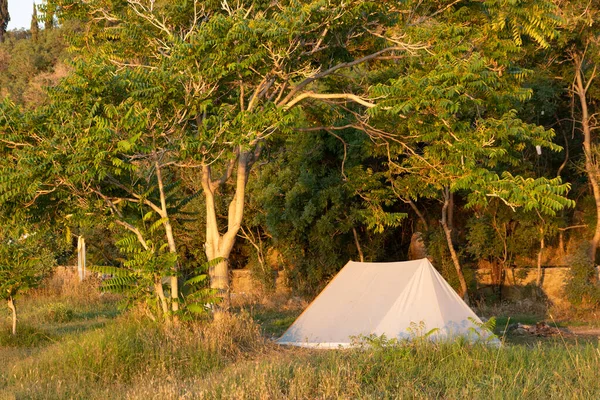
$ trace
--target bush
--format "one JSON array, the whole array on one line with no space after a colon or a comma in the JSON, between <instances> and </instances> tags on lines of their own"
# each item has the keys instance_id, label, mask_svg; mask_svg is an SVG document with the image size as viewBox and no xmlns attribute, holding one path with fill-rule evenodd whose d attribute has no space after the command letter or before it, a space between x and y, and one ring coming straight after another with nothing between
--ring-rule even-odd
<instances>
[{"instance_id":1,"label":"bush","mask_svg":"<svg viewBox=\"0 0 600 400\"><path fill-rule=\"evenodd\" d=\"M594 309L600 305L600 289L597 285L597 281L596 270L593 262L589 256L590 244L582 241L569 259L570 268L569 277L564 289L567 298L572 305L579 308Z\"/></svg>"},{"instance_id":2,"label":"bush","mask_svg":"<svg viewBox=\"0 0 600 400\"><path fill-rule=\"evenodd\" d=\"M46 319L52 322L60 323L71 322L74 318L74 313L72 309L63 303L51 303L47 306L46 315Z\"/></svg>"}]
</instances>

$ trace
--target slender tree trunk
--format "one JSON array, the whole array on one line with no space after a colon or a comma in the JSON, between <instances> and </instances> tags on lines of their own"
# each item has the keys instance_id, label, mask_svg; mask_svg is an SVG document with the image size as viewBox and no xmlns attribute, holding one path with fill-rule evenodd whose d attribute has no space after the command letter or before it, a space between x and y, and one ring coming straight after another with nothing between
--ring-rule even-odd
<instances>
[{"instance_id":1,"label":"slender tree trunk","mask_svg":"<svg viewBox=\"0 0 600 400\"><path fill-rule=\"evenodd\" d=\"M545 241L544 232L543 228L540 228L540 248L538 253L537 262L537 273L536 284L539 290L541 290L542 278L542 259L543 251L545 247Z\"/></svg>"},{"instance_id":2,"label":"slender tree trunk","mask_svg":"<svg viewBox=\"0 0 600 400\"><path fill-rule=\"evenodd\" d=\"M598 247L600 243L600 186L598 182L598 178L599 174L598 167L594 161L592 146L592 140L589 111L586 96L589 85L594 78L593 76L585 84L582 69L582 59L576 65L575 91L579 99L582 113L581 122L584 138L583 144L585 159L585 167L592 190L595 201L597 217L595 231L591 243L590 255L592 262L596 263L596 256Z\"/></svg>"},{"instance_id":3,"label":"slender tree trunk","mask_svg":"<svg viewBox=\"0 0 600 400\"><path fill-rule=\"evenodd\" d=\"M460 290L459 294L468 304L468 289L459 259L453 244L452 237L452 231L448 224L448 209L450 205L450 194L449 189L445 188L443 193L444 197L444 201L442 209L442 213L441 224L444 231L451 257L457 273L460 284Z\"/></svg>"},{"instance_id":4,"label":"slender tree trunk","mask_svg":"<svg viewBox=\"0 0 600 400\"><path fill-rule=\"evenodd\" d=\"M164 184L162 174L161 167L157 159L155 161L155 166L158 185L159 189L160 199L161 216L164 220L163 224L170 252L174 254L178 254L172 227L168 213L164 188ZM177 274L178 270L178 261L174 267L174 273L170 278L171 300L171 310L175 313L179 310L179 299L178 278ZM179 320L175 314L174 320Z\"/></svg>"},{"instance_id":5,"label":"slender tree trunk","mask_svg":"<svg viewBox=\"0 0 600 400\"><path fill-rule=\"evenodd\" d=\"M354 237L356 247L359 254L360 261L363 262L364 262L364 256L360 244L357 232L355 228L353 227L352 229Z\"/></svg>"},{"instance_id":6,"label":"slender tree trunk","mask_svg":"<svg viewBox=\"0 0 600 400\"><path fill-rule=\"evenodd\" d=\"M17 313L16 304L14 298L11 296L9 296L8 301L8 307L12 312L12 335L16 335L17 331Z\"/></svg>"},{"instance_id":7,"label":"slender tree trunk","mask_svg":"<svg viewBox=\"0 0 600 400\"><path fill-rule=\"evenodd\" d=\"M449 194L449 203L447 211L447 224L450 230L454 232L454 224L453 226L454 218L454 195L451 191Z\"/></svg>"},{"instance_id":8,"label":"slender tree trunk","mask_svg":"<svg viewBox=\"0 0 600 400\"><path fill-rule=\"evenodd\" d=\"M164 292L162 284L162 277L157 277L155 280L155 291L159 299L163 316L167 317L169 314L169 309L167 300L165 295Z\"/></svg>"},{"instance_id":9,"label":"slender tree trunk","mask_svg":"<svg viewBox=\"0 0 600 400\"><path fill-rule=\"evenodd\" d=\"M410 199L408 199L408 200L404 202L408 203L416 214L423 225L422 229L423 229L428 232L429 228L428 224L423 214L419 209L415 203ZM421 230L421 229L417 229L417 230Z\"/></svg>"},{"instance_id":10,"label":"slender tree trunk","mask_svg":"<svg viewBox=\"0 0 600 400\"><path fill-rule=\"evenodd\" d=\"M77 241L78 268L79 281L81 282L84 280L86 273L86 249L85 238L82 236L78 236Z\"/></svg>"}]
</instances>

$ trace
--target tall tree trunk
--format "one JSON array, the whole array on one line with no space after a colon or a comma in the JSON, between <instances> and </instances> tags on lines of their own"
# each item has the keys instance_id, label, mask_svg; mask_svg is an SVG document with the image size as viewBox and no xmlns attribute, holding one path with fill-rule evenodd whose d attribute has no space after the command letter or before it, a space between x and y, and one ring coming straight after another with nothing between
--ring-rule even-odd
<instances>
[{"instance_id":1,"label":"tall tree trunk","mask_svg":"<svg viewBox=\"0 0 600 400\"><path fill-rule=\"evenodd\" d=\"M215 192L219 185L226 182L234 168L229 168L225 176L216 182L212 180L210 166L206 165L203 168L202 184L206 205L206 236L205 251L209 261L219 258L224 260L210 268L209 272L211 288L216 289L221 301L214 312L215 318L221 317L230 307L230 293L228 260L242 223L245 198L245 193L249 170L257 156L256 152L239 152L237 160L231 163L230 167L237 164L234 196L229 206L227 221L227 230L222 236L219 231L215 200Z\"/></svg>"},{"instance_id":2,"label":"tall tree trunk","mask_svg":"<svg viewBox=\"0 0 600 400\"><path fill-rule=\"evenodd\" d=\"M580 102L582 115L581 122L584 139L583 143L585 159L585 167L592 190L595 201L597 217L595 231L591 243L590 255L592 262L596 263L596 257L597 251L600 241L600 186L598 182L599 173L597 164L594 161L591 132L589 111L586 97L589 86L594 79L594 75L585 83L582 68L583 59L576 61L576 67L574 88Z\"/></svg>"},{"instance_id":3,"label":"tall tree trunk","mask_svg":"<svg viewBox=\"0 0 600 400\"><path fill-rule=\"evenodd\" d=\"M449 194L449 203L447 211L447 224L450 230L454 232L454 224L453 226L454 218L454 195L451 191Z\"/></svg>"},{"instance_id":4,"label":"tall tree trunk","mask_svg":"<svg viewBox=\"0 0 600 400\"><path fill-rule=\"evenodd\" d=\"M441 224L444 231L448 246L454 266L456 270L460 284L460 290L459 294L468 304L468 289L459 259L453 244L452 237L452 230L448 224L448 211L450 204L450 192L448 188L444 188L443 192L444 200L442 209Z\"/></svg>"},{"instance_id":5,"label":"tall tree trunk","mask_svg":"<svg viewBox=\"0 0 600 400\"><path fill-rule=\"evenodd\" d=\"M169 250L172 254L177 254L177 249L173 232L172 225L171 225L166 202L166 195L164 189L164 185L161 168L157 158L155 161L155 166L160 198L160 207L161 211L160 216L164 220L163 225L167 239ZM175 314L179 309L179 299L178 278L177 274L178 270L178 262L174 267L174 273L170 278L171 300L171 309ZM176 315L174 315L174 320L177 321L178 319Z\"/></svg>"},{"instance_id":6,"label":"tall tree trunk","mask_svg":"<svg viewBox=\"0 0 600 400\"><path fill-rule=\"evenodd\" d=\"M16 304L14 298L11 296L9 296L8 301L8 307L12 312L12 335L16 335L17 329L17 313Z\"/></svg>"}]
</instances>

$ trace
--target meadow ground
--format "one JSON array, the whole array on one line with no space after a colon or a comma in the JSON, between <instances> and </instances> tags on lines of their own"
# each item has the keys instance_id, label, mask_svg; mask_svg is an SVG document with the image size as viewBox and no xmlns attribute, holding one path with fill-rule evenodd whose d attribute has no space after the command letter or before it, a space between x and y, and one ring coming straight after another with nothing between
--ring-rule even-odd
<instances>
[{"instance_id":1,"label":"meadow ground","mask_svg":"<svg viewBox=\"0 0 600 400\"><path fill-rule=\"evenodd\" d=\"M600 361L600 350L596 328L588 324L557 322L561 326L586 333L559 335L551 338L503 336L504 346L499 348L456 343L437 345L421 340L402 346L379 340L364 349L325 351L278 347L268 339L281 334L301 311L301 305L286 303L250 306L221 321L188 323L176 328L166 328L148 319L140 309L121 313L118 297L99 294L92 283L82 285L51 285L22 301L18 338L10 337L8 318L0 320L0 399L177 399L181 398L232 399L316 399L473 398L477 399L532 398L600 398L600 382L597 378ZM511 320L530 324L546 317L539 311L519 314L515 310L505 307L485 310L498 316L498 334Z\"/></svg>"}]
</instances>

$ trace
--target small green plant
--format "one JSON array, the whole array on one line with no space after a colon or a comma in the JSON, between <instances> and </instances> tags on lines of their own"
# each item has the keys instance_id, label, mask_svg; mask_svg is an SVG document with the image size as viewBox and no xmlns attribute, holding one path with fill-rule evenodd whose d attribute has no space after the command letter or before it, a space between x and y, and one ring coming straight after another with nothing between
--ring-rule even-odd
<instances>
[{"instance_id":1,"label":"small green plant","mask_svg":"<svg viewBox=\"0 0 600 400\"><path fill-rule=\"evenodd\" d=\"M215 266L224 261L223 257L219 257L201 264L191 275L193 275L185 281L181 293L183 300L183 304L182 315L188 319L199 316L204 316L210 313L212 306L221 300L216 290L209 287L209 282L207 273L210 268Z\"/></svg>"},{"instance_id":2,"label":"small green plant","mask_svg":"<svg viewBox=\"0 0 600 400\"><path fill-rule=\"evenodd\" d=\"M74 318L75 314L72 308L63 303L52 303L47 306L46 315L47 319L53 322L60 323L71 322Z\"/></svg>"},{"instance_id":3,"label":"small green plant","mask_svg":"<svg viewBox=\"0 0 600 400\"><path fill-rule=\"evenodd\" d=\"M529 275L529 271L527 269L521 268L522 269L518 269L515 273L515 278L518 283L520 283L524 281L528 276Z\"/></svg>"},{"instance_id":4,"label":"small green plant","mask_svg":"<svg viewBox=\"0 0 600 400\"><path fill-rule=\"evenodd\" d=\"M487 343L489 344L499 340L497 335L493 334L496 328L496 318L494 317L489 318L487 321L481 322L478 321L473 318L469 317L469 321L475 326L469 328L469 334L471 338L476 339L473 341L480 343Z\"/></svg>"}]
</instances>

